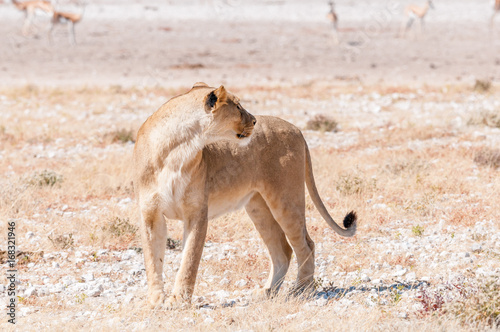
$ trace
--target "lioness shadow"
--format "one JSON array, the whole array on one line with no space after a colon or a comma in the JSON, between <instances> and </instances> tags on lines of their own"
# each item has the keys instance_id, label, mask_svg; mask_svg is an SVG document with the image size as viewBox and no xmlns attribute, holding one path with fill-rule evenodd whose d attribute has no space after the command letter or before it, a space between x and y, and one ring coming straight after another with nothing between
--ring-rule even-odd
<instances>
[{"instance_id":1,"label":"lioness shadow","mask_svg":"<svg viewBox=\"0 0 500 332\"><path fill-rule=\"evenodd\" d=\"M369 286L365 285L344 287L337 287L331 284L327 286L320 287L320 289L315 291L313 297L316 299L324 298L322 299L340 299L351 293L371 293L374 289L377 293L390 292L396 292L400 294L406 291L422 288L426 287L430 285L427 281L414 281L405 283L403 282L397 282L387 285L382 284L378 285L373 285Z\"/></svg>"}]
</instances>

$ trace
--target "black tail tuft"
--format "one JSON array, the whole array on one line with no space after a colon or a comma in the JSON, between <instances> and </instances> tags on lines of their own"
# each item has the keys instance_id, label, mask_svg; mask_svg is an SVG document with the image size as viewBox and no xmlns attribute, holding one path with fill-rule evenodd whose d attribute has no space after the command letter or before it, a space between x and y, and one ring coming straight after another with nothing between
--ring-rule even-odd
<instances>
[{"instance_id":1,"label":"black tail tuft","mask_svg":"<svg viewBox=\"0 0 500 332\"><path fill-rule=\"evenodd\" d=\"M355 223L357 219L357 215L356 214L354 211L350 211L345 217L343 221L344 228L348 229L349 228Z\"/></svg>"}]
</instances>

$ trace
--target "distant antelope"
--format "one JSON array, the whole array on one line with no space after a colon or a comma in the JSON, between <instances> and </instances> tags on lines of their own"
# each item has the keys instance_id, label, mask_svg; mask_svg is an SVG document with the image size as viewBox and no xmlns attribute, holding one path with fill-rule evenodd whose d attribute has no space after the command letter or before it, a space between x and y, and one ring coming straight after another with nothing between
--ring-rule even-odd
<instances>
[{"instance_id":1,"label":"distant antelope","mask_svg":"<svg viewBox=\"0 0 500 332\"><path fill-rule=\"evenodd\" d=\"M424 6L419 6L412 4L406 7L406 8L404 13L408 20L403 21L401 28L400 35L404 38L405 33L410 29L415 19L419 18L419 33L422 34L422 27L424 23L424 18L428 12L429 8L434 8L432 0L428 0Z\"/></svg>"},{"instance_id":2,"label":"distant antelope","mask_svg":"<svg viewBox=\"0 0 500 332\"><path fill-rule=\"evenodd\" d=\"M12 0L12 2L17 8L25 13L25 19L22 30L23 35L26 36L28 35L35 16L37 11L40 10L49 14L52 14L54 11L53 7L50 1L42 0L34 0L30 1L20 2L16 0Z\"/></svg>"},{"instance_id":3,"label":"distant antelope","mask_svg":"<svg viewBox=\"0 0 500 332\"><path fill-rule=\"evenodd\" d=\"M494 9L494 11L491 18L490 23L490 28L493 28L494 23L494 19L497 13L500 12L500 0L495 0Z\"/></svg>"},{"instance_id":4,"label":"distant antelope","mask_svg":"<svg viewBox=\"0 0 500 332\"><path fill-rule=\"evenodd\" d=\"M332 23L334 35L333 34L334 41L337 45L339 43L338 34L338 17L335 11L334 4L335 3L331 1L328 3L330 7L330 10L327 16L328 20Z\"/></svg>"},{"instance_id":5,"label":"distant antelope","mask_svg":"<svg viewBox=\"0 0 500 332\"><path fill-rule=\"evenodd\" d=\"M69 40L71 45L76 45L75 30L75 25L82 20L85 9L85 5L84 4L81 13L79 14L63 12L54 11L49 31L49 39L52 43L53 37L52 39L52 34L55 26L59 24L67 24L69 33Z\"/></svg>"}]
</instances>

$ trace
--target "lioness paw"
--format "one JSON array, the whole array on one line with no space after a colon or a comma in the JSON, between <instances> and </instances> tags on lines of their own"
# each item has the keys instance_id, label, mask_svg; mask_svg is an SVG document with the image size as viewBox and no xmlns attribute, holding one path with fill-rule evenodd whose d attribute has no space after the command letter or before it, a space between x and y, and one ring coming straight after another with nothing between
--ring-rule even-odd
<instances>
[{"instance_id":1,"label":"lioness paw","mask_svg":"<svg viewBox=\"0 0 500 332\"><path fill-rule=\"evenodd\" d=\"M253 290L251 296L254 301L263 301L271 298L273 293L270 288L261 288Z\"/></svg>"},{"instance_id":2,"label":"lioness paw","mask_svg":"<svg viewBox=\"0 0 500 332\"><path fill-rule=\"evenodd\" d=\"M185 300L183 300L180 296L172 295L168 297L168 298L165 302L165 308L170 310L181 309L187 308L189 306L189 302Z\"/></svg>"},{"instance_id":3,"label":"lioness paw","mask_svg":"<svg viewBox=\"0 0 500 332\"><path fill-rule=\"evenodd\" d=\"M154 291L149 294L148 295L147 301L149 305L151 308L155 308L160 306L163 305L163 304L165 300L165 295L162 290L158 290Z\"/></svg>"}]
</instances>

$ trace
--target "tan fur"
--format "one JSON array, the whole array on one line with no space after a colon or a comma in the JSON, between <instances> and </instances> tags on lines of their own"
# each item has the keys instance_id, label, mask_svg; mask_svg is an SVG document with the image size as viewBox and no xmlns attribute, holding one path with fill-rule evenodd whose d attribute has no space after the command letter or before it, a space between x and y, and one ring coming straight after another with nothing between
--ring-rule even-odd
<instances>
[{"instance_id":1,"label":"tan fur","mask_svg":"<svg viewBox=\"0 0 500 332\"><path fill-rule=\"evenodd\" d=\"M23 35L27 36L29 34L31 26L37 10L41 10L47 13L53 13L54 11L53 7L49 1L43 0L35 0L31 1L19 2L17 0L13 0L13 3L17 8L25 13L25 19L22 30Z\"/></svg>"},{"instance_id":2,"label":"tan fur","mask_svg":"<svg viewBox=\"0 0 500 332\"><path fill-rule=\"evenodd\" d=\"M83 5L82 10L80 14L55 11L54 12L51 21L51 25L49 31L49 39L52 43L53 38L52 37L53 31L56 25L61 24L68 24L69 38L70 44L76 45L75 29L75 25L82 20L85 9L85 5Z\"/></svg>"},{"instance_id":3,"label":"tan fur","mask_svg":"<svg viewBox=\"0 0 500 332\"><path fill-rule=\"evenodd\" d=\"M334 4L331 0L329 3L330 9L329 13L327 15L327 19L332 23L334 35L333 33L333 39L336 44L340 43L339 42L338 35L338 16L336 12L334 6Z\"/></svg>"},{"instance_id":4,"label":"tan fur","mask_svg":"<svg viewBox=\"0 0 500 332\"><path fill-rule=\"evenodd\" d=\"M500 12L500 0L495 0L494 6L493 10L494 9L492 16L490 20L490 29L494 27L494 23L495 17L498 12Z\"/></svg>"},{"instance_id":5,"label":"tan fur","mask_svg":"<svg viewBox=\"0 0 500 332\"><path fill-rule=\"evenodd\" d=\"M188 93L171 99L149 118L139 130L134 153L134 185L141 212L141 229L148 282L148 301L153 307L165 302L162 276L166 237L165 217L184 221L183 255L172 293L165 304L168 308L190 302L206 235L208 220L230 211L244 207L267 246L272 263L269 279L260 293L264 295L270 295L278 290L288 269L293 249L298 261L297 291L312 286L314 270L314 244L308 235L305 223L305 204L304 183L308 188L312 199L322 215L336 232L344 236L353 236L356 229L355 213L349 229L343 229L334 222L321 201L314 183L311 162L307 145L299 129L287 122L278 118L262 116L255 118L240 106L237 98L222 87L215 89L198 82ZM213 108L209 104L211 92L218 97ZM237 133L247 137L239 140Z\"/></svg>"},{"instance_id":6,"label":"tan fur","mask_svg":"<svg viewBox=\"0 0 500 332\"><path fill-rule=\"evenodd\" d=\"M427 13L430 8L434 8L432 0L428 0L423 6L419 6L412 4L408 5L405 9L404 14L406 18L402 23L400 31L400 37L404 37L406 33L411 27L415 19L419 18L419 33L422 34L422 27L424 23L424 19Z\"/></svg>"}]
</instances>

